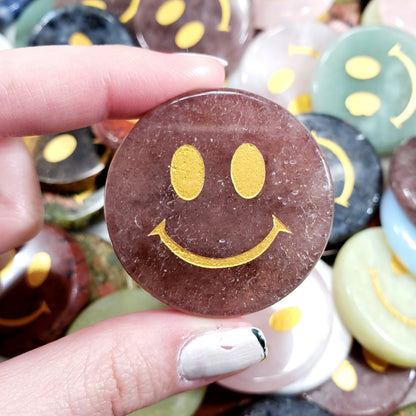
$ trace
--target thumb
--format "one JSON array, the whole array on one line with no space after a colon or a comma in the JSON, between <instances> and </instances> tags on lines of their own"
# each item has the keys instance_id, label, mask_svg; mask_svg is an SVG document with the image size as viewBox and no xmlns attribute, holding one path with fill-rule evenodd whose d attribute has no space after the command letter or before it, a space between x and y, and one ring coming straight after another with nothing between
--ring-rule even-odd
<instances>
[{"instance_id":1,"label":"thumb","mask_svg":"<svg viewBox=\"0 0 416 416\"><path fill-rule=\"evenodd\" d=\"M5 362L0 365L0 399L3 415L25 414L30 405L32 415L78 416L95 414L106 415L124 415L175 394L196 388L217 380L223 375L243 369L265 358L265 341L260 331L250 327L241 319L209 319L186 315L175 311L155 310L126 315L101 322Z\"/></svg>"}]
</instances>

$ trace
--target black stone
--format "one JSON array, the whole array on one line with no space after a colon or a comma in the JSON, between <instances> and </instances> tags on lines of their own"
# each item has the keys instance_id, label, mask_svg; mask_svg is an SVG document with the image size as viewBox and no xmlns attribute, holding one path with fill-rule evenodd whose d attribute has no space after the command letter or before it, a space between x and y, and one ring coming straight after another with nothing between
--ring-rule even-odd
<instances>
[{"instance_id":1,"label":"black stone","mask_svg":"<svg viewBox=\"0 0 416 416\"><path fill-rule=\"evenodd\" d=\"M235 408L223 415L226 416L328 416L332 414L321 408L317 405L295 397L289 396L273 397L265 396L249 405Z\"/></svg>"},{"instance_id":2,"label":"black stone","mask_svg":"<svg viewBox=\"0 0 416 416\"><path fill-rule=\"evenodd\" d=\"M298 119L317 137L328 139L337 147L338 151L344 152L354 173L354 179L351 183L351 192L348 192L348 179L346 175L347 169L333 150L317 141L328 163L333 182L335 201L333 225L328 243L327 250L336 249L352 235L368 226L370 222L378 211L383 187L382 171L380 161L373 147L366 137L356 128L337 118L327 115L310 113L298 115ZM336 201L343 193L347 197L343 198L343 205Z\"/></svg>"},{"instance_id":3,"label":"black stone","mask_svg":"<svg viewBox=\"0 0 416 416\"><path fill-rule=\"evenodd\" d=\"M132 38L126 28L110 13L104 10L92 7L80 5L75 5L49 11L35 27L29 41L29 46L54 45L65 45L70 43L71 36L75 33L80 33L88 37L91 42L96 45L105 44L115 44L134 45Z\"/></svg>"}]
</instances>

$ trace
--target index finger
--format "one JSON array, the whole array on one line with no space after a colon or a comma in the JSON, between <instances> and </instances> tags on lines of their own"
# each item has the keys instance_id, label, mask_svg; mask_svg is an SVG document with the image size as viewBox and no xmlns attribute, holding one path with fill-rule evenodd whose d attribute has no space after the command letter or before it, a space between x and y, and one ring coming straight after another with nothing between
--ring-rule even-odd
<instances>
[{"instance_id":1,"label":"index finger","mask_svg":"<svg viewBox=\"0 0 416 416\"><path fill-rule=\"evenodd\" d=\"M0 51L0 137L30 135L62 132L89 125L108 118L131 118L136 117L160 103L179 94L195 89L217 87L222 85L224 78L224 69L220 63L208 57L183 54L168 54L155 52L134 47L108 45L104 46L56 46L34 47Z\"/></svg>"}]
</instances>

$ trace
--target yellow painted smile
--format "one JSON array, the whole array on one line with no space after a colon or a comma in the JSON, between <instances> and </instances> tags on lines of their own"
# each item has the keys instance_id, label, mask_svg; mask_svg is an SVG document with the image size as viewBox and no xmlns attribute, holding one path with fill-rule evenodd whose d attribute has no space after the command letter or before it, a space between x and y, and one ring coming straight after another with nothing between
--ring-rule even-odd
<instances>
[{"instance_id":1,"label":"yellow painted smile","mask_svg":"<svg viewBox=\"0 0 416 416\"><path fill-rule=\"evenodd\" d=\"M416 320L411 319L404 315L396 309L393 306L388 300L382 291L381 286L378 280L378 271L374 269L369 269L368 272L370 276L376 293L378 298L389 313L406 325L408 325L416 328Z\"/></svg>"},{"instance_id":2,"label":"yellow painted smile","mask_svg":"<svg viewBox=\"0 0 416 416\"><path fill-rule=\"evenodd\" d=\"M7 327L19 327L28 325L34 321L43 314L47 314L51 312L51 311L46 302L42 301L39 307L36 311L31 314L21 318L13 319L0 318L0 326Z\"/></svg>"},{"instance_id":3,"label":"yellow painted smile","mask_svg":"<svg viewBox=\"0 0 416 416\"><path fill-rule=\"evenodd\" d=\"M158 235L167 248L174 254L184 261L195 266L210 269L217 269L233 267L245 264L255 259L263 254L271 245L280 231L291 234L291 232L278 218L273 215L273 226L271 230L268 234L259 244L243 253L235 256L223 258L211 258L198 255L189 251L182 247L169 237L165 229L166 220L165 219L152 231L147 236L153 236Z\"/></svg>"}]
</instances>

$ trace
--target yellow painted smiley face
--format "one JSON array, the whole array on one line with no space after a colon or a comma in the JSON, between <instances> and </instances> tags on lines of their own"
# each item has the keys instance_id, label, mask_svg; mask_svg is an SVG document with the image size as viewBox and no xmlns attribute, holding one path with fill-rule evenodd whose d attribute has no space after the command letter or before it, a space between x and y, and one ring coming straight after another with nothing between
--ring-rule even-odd
<instances>
[{"instance_id":1,"label":"yellow painted smiley face","mask_svg":"<svg viewBox=\"0 0 416 416\"><path fill-rule=\"evenodd\" d=\"M108 228L116 253L124 267L137 282L161 300L177 308L204 314L230 315L259 308L287 292L301 282L291 277L301 275L310 267L326 241L332 221L333 199L332 183L320 150L312 136L291 114L276 104L258 96L235 90L214 90L196 93L170 101L141 119L123 142L113 161L107 181L105 208ZM306 209L313 214L314 220L304 214ZM312 229L317 227L322 231L314 233Z\"/></svg>"}]
</instances>

